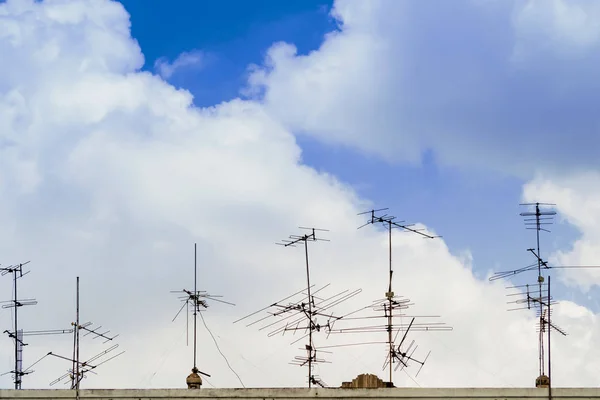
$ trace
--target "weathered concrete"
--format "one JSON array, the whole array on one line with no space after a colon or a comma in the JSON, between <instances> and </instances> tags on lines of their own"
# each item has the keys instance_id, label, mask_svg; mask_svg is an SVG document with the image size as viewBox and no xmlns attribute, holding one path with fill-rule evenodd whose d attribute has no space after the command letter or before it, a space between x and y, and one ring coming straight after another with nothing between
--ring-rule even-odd
<instances>
[{"instance_id":1,"label":"weathered concrete","mask_svg":"<svg viewBox=\"0 0 600 400\"><path fill-rule=\"evenodd\" d=\"M88 389L80 390L80 399L109 400L151 400L158 399L181 400L194 398L227 400L232 399L259 399L263 400L296 399L300 400L321 398L330 399L385 399L416 400L423 399L434 400L438 399L469 400L487 399L500 400L511 400L548 399L548 390L536 388L394 388L362 389L320 388L316 389L288 388L223 389L210 389L206 388L198 390L178 389ZM69 390L14 390L0 390L0 399L41 400L61 400L75 398L75 391ZM600 400L600 388L552 388L552 399L586 400L593 399Z\"/></svg>"}]
</instances>

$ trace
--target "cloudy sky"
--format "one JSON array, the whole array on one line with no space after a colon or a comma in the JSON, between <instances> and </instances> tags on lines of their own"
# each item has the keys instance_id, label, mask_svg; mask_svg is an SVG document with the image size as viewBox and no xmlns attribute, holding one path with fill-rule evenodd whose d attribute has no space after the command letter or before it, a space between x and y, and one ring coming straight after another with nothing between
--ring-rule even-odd
<instances>
[{"instance_id":1,"label":"cloudy sky","mask_svg":"<svg viewBox=\"0 0 600 400\"><path fill-rule=\"evenodd\" d=\"M39 305L20 308L20 327L26 330L67 329L74 318L76 275L81 278L81 318L119 334L118 343L125 353L88 376L81 387L183 387L192 364L191 347L186 345L186 318L171 322L180 304L171 290L193 287L193 247L198 242L199 288L222 295L236 307L213 303L203 318L239 380L229 367L201 322L198 368L211 374L205 387L305 386L306 371L287 363L301 352L293 337L267 337L266 332L231 322L304 287L303 251L273 245L302 226L327 227L329 242L311 246L312 280L318 287L330 283L328 293L362 288L362 293L340 308L340 312L356 309L382 296L386 289L386 234L375 227L355 229L365 221L355 214L371 208L388 207L399 219L418 224L443 238L430 241L398 232L394 237L395 292L414 301L414 313L440 315L453 332L413 334L420 356L433 352L417 378L415 366L394 375L396 386L533 386L537 373L537 337L533 312L507 312L505 282L488 282L490 271L515 269L533 262L526 249L536 244L534 232L524 230L519 201L554 202L559 213L551 234L543 233L543 256L560 266L600 264L600 120L593 104L599 103L600 4L576 0L458 0L439 2L379 0L219 2L186 1L151 3L140 0L34 1L0 1L0 262L3 266L31 260L19 287L20 298L36 298ZM553 381L555 386L597 386L600 331L599 270L564 270L552 275L555 298L562 300L553 312L553 320L570 334L553 340ZM338 348L316 372L331 387L367 371L383 377L384 346ZM49 351L68 356L72 350L71 336L29 337L23 361L27 367ZM24 379L23 388L45 388L71 366L64 360L46 358ZM0 342L0 373L13 369L12 341L5 335ZM82 359L91 357L108 346L84 336L81 346ZM0 309L0 330L13 330L10 309ZM12 297L11 278L0 278L0 300ZM317 345L339 344L339 338L317 337ZM0 387L11 388L11 375L3 375ZM512 283L533 282L532 273Z\"/></svg>"}]
</instances>

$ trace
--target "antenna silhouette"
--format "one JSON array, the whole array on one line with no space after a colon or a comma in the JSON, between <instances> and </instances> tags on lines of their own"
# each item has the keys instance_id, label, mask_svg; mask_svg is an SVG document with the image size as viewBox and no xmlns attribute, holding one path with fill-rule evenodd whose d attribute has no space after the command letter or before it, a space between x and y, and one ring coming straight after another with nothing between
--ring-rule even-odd
<instances>
[{"instance_id":1,"label":"antenna silhouette","mask_svg":"<svg viewBox=\"0 0 600 400\"><path fill-rule=\"evenodd\" d=\"M370 215L369 220L357 229L360 229L370 224L382 224L388 229L389 255L389 261L388 288L384 298L376 300L369 305L349 314L354 314L367 309L374 311L377 315L372 315L351 317L346 316L345 321L354 320L371 320L381 318L386 322L381 324L336 329L331 333L344 333L349 334L383 332L387 332L387 342L367 342L329 346L327 347L335 347L378 344L386 344L388 349L386 358L383 365L383 369L389 368L389 386L393 387L393 371L398 369L407 367L410 361L420 365L417 376L427 360L430 352L422 361L413 356L417 348L414 341L404 347L409 331L448 331L453 329L443 323L415 323L416 316L408 316L402 312L411 305L410 300L395 295L392 286L393 279L392 256L392 229L398 229L417 234L426 239L431 239L439 237L427 234L421 229L412 228L413 224L406 224L402 221L395 222L395 217L387 214L376 215L389 209L385 208L361 213L357 215ZM394 317L410 317L411 321L408 326L394 324ZM401 332L405 332L400 341L396 346L396 340ZM424 317L435 318L440 316L422 316Z\"/></svg>"},{"instance_id":2,"label":"antenna silhouette","mask_svg":"<svg viewBox=\"0 0 600 400\"><path fill-rule=\"evenodd\" d=\"M126 351L122 351L106 359L101 360L101 358L115 350L120 346L117 344L113 345L107 349L84 361L80 361L80 332L84 331L84 336L92 335L94 340L98 338L103 339L105 343L113 341L118 335L111 336L107 335L110 331L101 332L101 326L95 328L91 328L92 322L87 322L80 325L80 311L79 300L80 296L79 281L79 276L76 279L76 317L75 322L70 323L73 327L72 332L74 335L73 354L71 358L56 354L52 352L47 353L43 358L47 356L51 356L71 362L72 366L66 373L50 383L50 387L68 378L69 378L71 383L71 389L76 390L76 396L79 397L79 390L82 379L87 378L87 372L96 373L92 370L122 354Z\"/></svg>"},{"instance_id":3,"label":"antenna silhouette","mask_svg":"<svg viewBox=\"0 0 600 400\"><path fill-rule=\"evenodd\" d=\"M335 315L329 310L363 291L359 289L353 291L345 290L329 297L321 297L321 292L330 285L328 284L316 290L310 280L310 272L308 246L308 242L325 241L330 241L316 236L318 232L329 232L325 229L300 227L298 228L309 232L301 235L292 235L276 244L286 247L294 247L302 242L305 251L306 277L306 288L299 291L264 308L239 319L235 323L256 315L264 311L268 314L249 323L247 327L261 323L259 330L270 329L268 337L287 332L295 333L300 332L302 336L290 344L294 344L304 339L309 339L305 346L306 356L296 356L289 364L308 367L308 387L310 388L314 385L324 387L325 383L313 372L314 364L329 363L324 359L319 357L318 353L331 353L317 349L313 340L314 333L323 331L330 333L335 322L344 317ZM326 323L322 324L318 322L317 317L326 318ZM271 317L279 318L275 322L265 321Z\"/></svg>"},{"instance_id":4,"label":"antenna silhouette","mask_svg":"<svg viewBox=\"0 0 600 400\"><path fill-rule=\"evenodd\" d=\"M0 267L0 276L12 274L13 278L13 299L8 301L2 301L0 303L4 309L14 309L14 331L4 330L3 333L6 333L10 338L14 340L15 348L14 352L15 360L15 365L13 370L0 375L13 374L15 387L17 390L22 388L22 377L34 372L31 368L23 369L23 347L27 345L24 341L24 336L30 336L49 335L69 333L72 331L66 330L48 330L26 331L19 329L18 311L20 307L37 304L36 299L18 299L18 280L29 273L30 271L24 272L22 268L30 262L29 261L8 267Z\"/></svg>"},{"instance_id":5,"label":"antenna silhouette","mask_svg":"<svg viewBox=\"0 0 600 400\"><path fill-rule=\"evenodd\" d=\"M488 279L492 281L507 278L529 271L537 271L537 279L535 285L524 285L508 287L511 289L519 289L519 293L513 293L508 296L520 296L515 300L508 303L515 307L509 310L531 309L535 308L538 319L538 360L539 376L536 380L536 386L546 386L551 390L550 332L553 330L565 336L566 332L551 323L551 306L555 304L550 295L550 276L548 276L548 283L545 283L544 270L557 269L600 268L600 266L552 266L542 258L540 247L540 231L550 232L548 226L552 224L556 211L550 208L556 204L536 202L534 203L522 203L521 206L533 207L533 211L527 211L520 213L524 220L526 229L536 230L536 248L526 249L536 258L535 262L524 267L514 270L496 272ZM547 367L548 374L546 378L545 345L547 346ZM524 298L522 292L525 288Z\"/></svg>"},{"instance_id":6,"label":"antenna silhouette","mask_svg":"<svg viewBox=\"0 0 600 400\"><path fill-rule=\"evenodd\" d=\"M192 375L188 376L198 380L198 386L202 385L202 380L197 374L199 373L210 378L210 375L197 369L197 317L198 313L203 311L208 308L208 300L216 301L217 302L234 306L235 304L218 299L223 296L208 294L206 291L197 291L197 245L195 242L194 247L194 288L193 292L189 290L184 289L180 291L171 291L171 293L182 293L183 295L179 297L184 303L175 316L172 321L176 321L175 320L184 308L189 309L190 305L192 307L193 323L193 334L194 338L193 345L193 362ZM186 319L190 316L186 311Z\"/></svg>"},{"instance_id":7,"label":"antenna silhouette","mask_svg":"<svg viewBox=\"0 0 600 400\"><path fill-rule=\"evenodd\" d=\"M600 265L583 265L577 266L573 265L561 266L551 265L541 257L540 242L540 231L551 232L547 227L553 223L553 219L556 214L555 210L541 209L540 206L548 208L556 205L552 203L541 203L522 203L521 206L535 206L534 211L523 212L519 214L524 217L526 229L532 230L536 230L536 249L526 249L531 252L537 260L533 263L514 270L494 272L488 280L491 281L508 278L528 271L533 271L537 270L538 274L538 283L541 284L545 281L542 275L542 270L559 269L589 269L600 268Z\"/></svg>"},{"instance_id":8,"label":"antenna silhouette","mask_svg":"<svg viewBox=\"0 0 600 400\"><path fill-rule=\"evenodd\" d=\"M0 275L12 274L13 278L13 300L3 302L2 308L14 308L14 330L12 331L5 330L4 333L7 333L10 338L14 340L15 350L15 366L13 371L10 372L14 374L15 389L21 389L22 378L25 374L22 369L22 355L23 347L26 345L23 341L23 331L18 329L18 311L20 307L37 304L36 299L18 299L18 280L28 273L29 271L23 273L23 266L29 263L29 261L8 267L0 267Z\"/></svg>"}]
</instances>

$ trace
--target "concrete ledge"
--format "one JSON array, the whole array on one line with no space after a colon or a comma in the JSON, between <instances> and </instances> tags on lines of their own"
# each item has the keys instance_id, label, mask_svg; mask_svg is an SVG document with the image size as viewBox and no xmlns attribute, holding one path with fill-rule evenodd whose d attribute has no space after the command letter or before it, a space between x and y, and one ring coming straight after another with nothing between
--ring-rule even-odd
<instances>
[{"instance_id":1,"label":"concrete ledge","mask_svg":"<svg viewBox=\"0 0 600 400\"><path fill-rule=\"evenodd\" d=\"M252 399L272 400L283 399L313 399L317 398L336 399L440 399L469 400L484 399L505 400L548 399L548 390L535 388L388 388L364 389L319 388L315 389L299 388L206 389L197 390L179 389L81 389L79 397L83 399L106 400L151 400L158 399L181 400L194 398L218 399L223 400L247 398ZM58 400L75 398L75 391L62 389L54 390L22 390L2 389L0 393L0 399L41 400ZM588 400L589 399L600 400L600 388L552 388L552 399Z\"/></svg>"}]
</instances>

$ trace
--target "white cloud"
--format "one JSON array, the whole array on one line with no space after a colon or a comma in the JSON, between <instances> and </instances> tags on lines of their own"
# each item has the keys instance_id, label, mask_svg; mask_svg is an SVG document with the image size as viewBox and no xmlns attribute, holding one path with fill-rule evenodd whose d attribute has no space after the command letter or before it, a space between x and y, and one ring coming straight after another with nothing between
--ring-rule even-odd
<instances>
[{"instance_id":1,"label":"white cloud","mask_svg":"<svg viewBox=\"0 0 600 400\"><path fill-rule=\"evenodd\" d=\"M399 158L417 161L422 142L410 132L401 131L389 132L393 124L401 122L386 115L390 103L402 101L397 99L397 76L402 73L402 66L398 61L398 49L387 34L397 31L392 25L402 22L397 19L404 7L402 2L384 3L380 1L363 2L341 1L335 3L332 13L341 26L342 31L329 33L319 50L303 55L297 55L294 45L283 43L273 45L267 55L264 68L255 68L250 77L250 90L265 91L264 99L269 111L280 118L293 130L315 136L329 144L345 144L392 160Z\"/></svg>"},{"instance_id":2,"label":"white cloud","mask_svg":"<svg viewBox=\"0 0 600 400\"><path fill-rule=\"evenodd\" d=\"M522 3L465 1L432 9L419 2L342 1L336 1L332 13L341 28L326 36L320 48L307 54L298 54L293 44L277 43L268 51L264 65L252 67L248 91L263 102L266 108L292 131L310 136L329 145L343 146L392 162L420 162L423 153L430 149L437 164L492 169L527 179L538 169L561 169L564 165L597 166L597 159L590 149L597 147L597 114L588 106L596 101L595 72L598 61L593 51L583 51L596 44L596 5L588 1L586 7L571 4L550 6L550 2ZM551 58L528 54L527 68L515 68L513 48L532 52L548 43L552 48ZM583 53L580 64L564 63L560 55L562 50ZM446 13L452 13L453 19L440 18Z\"/></svg>"},{"instance_id":3,"label":"white cloud","mask_svg":"<svg viewBox=\"0 0 600 400\"><path fill-rule=\"evenodd\" d=\"M173 62L169 62L166 58L160 58L156 60L154 66L158 73L165 79L169 78L177 71L184 68L199 68L203 66L205 55L200 50L193 50L193 51L181 53Z\"/></svg>"},{"instance_id":4,"label":"white cloud","mask_svg":"<svg viewBox=\"0 0 600 400\"><path fill-rule=\"evenodd\" d=\"M526 2L518 2L513 19L516 38L516 43L513 55L516 62L526 61L533 54L548 52L562 56L571 56L580 55L597 47L600 42L600 7L597 3L588 1L540 0L530 0Z\"/></svg>"},{"instance_id":5,"label":"white cloud","mask_svg":"<svg viewBox=\"0 0 600 400\"><path fill-rule=\"evenodd\" d=\"M0 51L20 64L0 63L0 144L0 181L0 253L4 264L30 259L32 273L22 280L21 294L38 298L39 306L21 309L21 324L25 330L67 328L74 315L74 276L81 276L81 317L119 333L124 354L86 379L85 387L182 387L191 365L190 348L184 346L184 320L170 323L179 303L169 290L189 287L192 274L192 242L199 242L199 286L238 304L234 309L214 304L205 315L224 352L248 386L304 385L304 371L286 364L296 352L288 337L265 338L265 334L230 322L301 287L304 277L302 252L271 245L301 224L330 228L331 243L315 245L311 253L314 282L332 282L335 290L364 287L361 304L380 297L385 288L387 237L374 229L356 230L356 213L370 206L346 184L301 164L301 152L289 127L270 106L237 99L205 110L193 106L191 94L174 88L155 75L138 71L144 57L129 33L128 16L119 4L105 1L28 3L13 1L0 5ZM421 348L434 350L418 381L428 386L532 385L536 375L536 333L531 315L505 313L503 285L483 283L472 275L469 257L453 256L442 240L430 241L399 233L394 237L395 290L416 302L415 313L440 314L455 330L448 334L415 335ZM555 340L557 385L594 385L599 329L596 315L578 305L567 303L556 309L557 320L570 315L568 329L586 335L584 340ZM357 56L349 71L354 80L332 72L346 69L333 54L317 59L324 69L310 66L332 80L324 87L321 78L310 84L327 105L359 80L373 85L361 94L378 103L382 81L367 74L369 60ZM363 372L380 373L384 349L336 350L332 365L318 369L325 382L335 386ZM333 35L329 46L384 53L385 49L366 40L366 32L378 24L362 18L377 9L376 3L359 12L340 2L339 9L352 23L353 42L341 43ZM209 381L218 386L239 385L202 329L199 368L214 375ZM69 355L70 337L31 338L25 353L25 366L50 350ZM35 374L25 377L24 387L42 387L69 368L62 360L47 360L37 366ZM302 59L288 59L290 48L282 45L270 53L277 62L303 63ZM0 368L11 370L11 346L0 347ZM99 351L102 347L86 338L81 352L85 358ZM339 135L343 114L332 115L331 135ZM300 88L301 79L294 73L277 78ZM367 128L373 122L359 119L350 107L347 117ZM1 310L0 323L10 329L10 312ZM10 283L5 277L0 281L3 296L10 293ZM411 385L409 378L397 373L398 385ZM0 382L8 388L10 377L3 375Z\"/></svg>"},{"instance_id":6,"label":"white cloud","mask_svg":"<svg viewBox=\"0 0 600 400\"><path fill-rule=\"evenodd\" d=\"M561 216L579 230L581 235L573 244L571 249L560 251L552 255L551 261L556 265L569 266L600 266L600 231L596 222L600 217L600 173L595 172L567 174L561 176L539 177L525 186L524 195L527 200L532 201L543 198L552 200L556 204ZM584 268L578 269L558 270L562 279L566 282L587 291L594 285L600 286L600 268Z\"/></svg>"}]
</instances>

